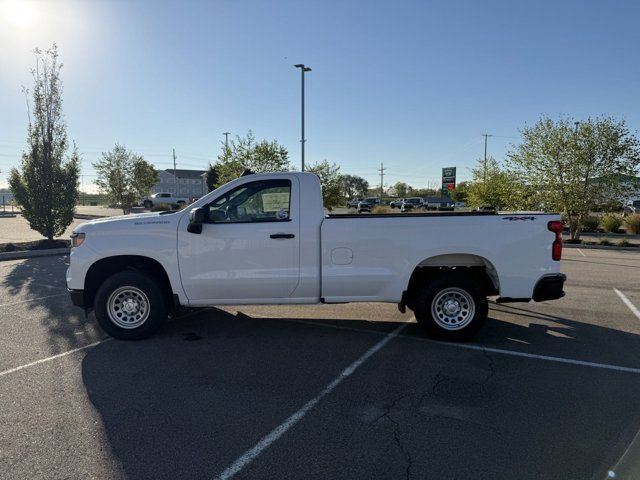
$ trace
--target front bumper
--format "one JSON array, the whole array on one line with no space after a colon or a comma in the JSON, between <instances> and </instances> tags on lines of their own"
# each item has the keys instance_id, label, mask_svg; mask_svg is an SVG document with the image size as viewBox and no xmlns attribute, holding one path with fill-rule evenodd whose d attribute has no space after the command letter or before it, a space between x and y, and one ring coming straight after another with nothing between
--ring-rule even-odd
<instances>
[{"instance_id":1,"label":"front bumper","mask_svg":"<svg viewBox=\"0 0 640 480\"><path fill-rule=\"evenodd\" d=\"M534 289L533 296L533 300L537 302L562 298L565 294L563 290L563 286L566 279L566 275L559 272L558 274L548 275L541 278L537 283Z\"/></svg>"},{"instance_id":2,"label":"front bumper","mask_svg":"<svg viewBox=\"0 0 640 480\"><path fill-rule=\"evenodd\" d=\"M84 290L68 289L69 294L72 302L75 305L79 307L85 307Z\"/></svg>"}]
</instances>

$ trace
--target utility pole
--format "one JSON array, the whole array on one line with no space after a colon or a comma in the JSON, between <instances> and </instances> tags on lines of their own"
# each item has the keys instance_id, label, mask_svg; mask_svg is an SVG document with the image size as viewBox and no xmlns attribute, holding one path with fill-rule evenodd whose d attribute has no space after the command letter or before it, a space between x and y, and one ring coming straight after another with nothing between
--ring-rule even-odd
<instances>
[{"instance_id":1,"label":"utility pole","mask_svg":"<svg viewBox=\"0 0 640 480\"><path fill-rule=\"evenodd\" d=\"M312 70L311 68L307 67L303 64L297 64L293 67L301 69L301 171L305 172L305 144L306 140L305 137L305 72L308 72Z\"/></svg>"},{"instance_id":2,"label":"utility pole","mask_svg":"<svg viewBox=\"0 0 640 480\"><path fill-rule=\"evenodd\" d=\"M176 157L175 148L173 148L173 172L176 184L174 193L177 195L178 193L178 179L176 173Z\"/></svg>"},{"instance_id":3,"label":"utility pole","mask_svg":"<svg viewBox=\"0 0 640 480\"><path fill-rule=\"evenodd\" d=\"M493 135L484 133L483 136L485 137L484 144L484 170L483 181L486 182L487 176L487 143L488 137L492 137Z\"/></svg>"},{"instance_id":4,"label":"utility pole","mask_svg":"<svg viewBox=\"0 0 640 480\"><path fill-rule=\"evenodd\" d=\"M380 174L381 181L380 182L380 201L382 204L383 190L383 185L384 171L387 169L383 167L383 163L381 161L381 166L379 170Z\"/></svg>"},{"instance_id":5,"label":"utility pole","mask_svg":"<svg viewBox=\"0 0 640 480\"><path fill-rule=\"evenodd\" d=\"M228 149L228 137L230 133L231 132L223 132L223 135L225 135L225 154Z\"/></svg>"}]
</instances>

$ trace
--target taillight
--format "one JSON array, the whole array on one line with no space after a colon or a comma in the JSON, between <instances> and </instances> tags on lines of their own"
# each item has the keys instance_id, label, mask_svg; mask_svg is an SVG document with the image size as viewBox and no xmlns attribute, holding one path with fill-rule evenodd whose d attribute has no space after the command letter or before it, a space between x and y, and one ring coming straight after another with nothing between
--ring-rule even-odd
<instances>
[{"instance_id":1,"label":"taillight","mask_svg":"<svg viewBox=\"0 0 640 480\"><path fill-rule=\"evenodd\" d=\"M549 221L548 224L548 230L554 232L556 236L553 242L552 247L552 259L555 261L560 261L562 253L562 233L563 225L561 221Z\"/></svg>"}]
</instances>

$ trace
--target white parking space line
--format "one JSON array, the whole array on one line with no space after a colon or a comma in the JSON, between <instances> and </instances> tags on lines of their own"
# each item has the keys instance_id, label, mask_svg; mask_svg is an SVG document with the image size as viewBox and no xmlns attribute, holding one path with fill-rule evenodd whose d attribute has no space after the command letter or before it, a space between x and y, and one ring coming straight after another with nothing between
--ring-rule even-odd
<instances>
[{"instance_id":1,"label":"white parking space line","mask_svg":"<svg viewBox=\"0 0 640 480\"><path fill-rule=\"evenodd\" d=\"M576 249L583 257L587 257L586 256L582 250L578 248Z\"/></svg>"},{"instance_id":2,"label":"white parking space line","mask_svg":"<svg viewBox=\"0 0 640 480\"><path fill-rule=\"evenodd\" d=\"M445 345L457 348L467 349L500 354L529 358L547 361L577 365L631 373L640 374L640 368L627 367L616 365L585 361L567 358L528 353L483 346L481 345L453 343L446 343ZM411 337L406 335L402 335L403 338L420 338L418 337Z\"/></svg>"},{"instance_id":3,"label":"white parking space line","mask_svg":"<svg viewBox=\"0 0 640 480\"><path fill-rule=\"evenodd\" d=\"M444 347L451 347L499 354L511 356L515 356L539 360L583 366L630 373L640 374L640 368L628 367L610 364L598 363L562 357L550 356L510 350L490 347L476 344L441 342L427 338L412 335L402 334L397 336L402 338L437 344ZM295 323L349 331L379 335L383 335L386 333L375 330L370 330L331 324L324 324L320 322L297 320L291 320L285 319L285 321Z\"/></svg>"},{"instance_id":4,"label":"white parking space line","mask_svg":"<svg viewBox=\"0 0 640 480\"><path fill-rule=\"evenodd\" d=\"M377 352L400 333L408 324L403 324L389 333L381 340L368 350L359 358L345 369L314 398L310 400L302 407L288 418L281 424L264 437L253 447L245 452L230 466L223 471L217 478L221 480L230 479L238 473L249 464L297 423L327 395L333 391L341 382L355 372L366 360Z\"/></svg>"},{"instance_id":5,"label":"white parking space line","mask_svg":"<svg viewBox=\"0 0 640 480\"><path fill-rule=\"evenodd\" d=\"M61 293L30 299L15 302L4 304L0 304L0 308L24 303L36 301L49 298L56 297L69 294L67 292L63 292L63 293Z\"/></svg>"},{"instance_id":6,"label":"white parking space line","mask_svg":"<svg viewBox=\"0 0 640 480\"><path fill-rule=\"evenodd\" d=\"M615 292L636 317L640 320L640 311L622 292L615 288L613 289Z\"/></svg>"},{"instance_id":7,"label":"white parking space line","mask_svg":"<svg viewBox=\"0 0 640 480\"><path fill-rule=\"evenodd\" d=\"M32 362L0 372L0 377L6 375L40 364L48 362L80 351L94 347L98 345L107 341L111 340L111 338L105 338L105 339L77 348L55 355Z\"/></svg>"}]
</instances>

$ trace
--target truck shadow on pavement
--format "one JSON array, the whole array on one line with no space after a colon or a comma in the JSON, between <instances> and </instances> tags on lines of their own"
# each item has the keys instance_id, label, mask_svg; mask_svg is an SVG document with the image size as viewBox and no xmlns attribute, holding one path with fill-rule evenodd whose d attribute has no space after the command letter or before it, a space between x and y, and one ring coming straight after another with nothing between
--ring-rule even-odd
<instances>
[{"instance_id":1,"label":"truck shadow on pavement","mask_svg":"<svg viewBox=\"0 0 640 480\"><path fill-rule=\"evenodd\" d=\"M6 303L11 305L6 308L23 309L34 319L38 319L39 323L47 330L49 349L52 355L80 347L104 338L105 334L99 328L93 316L86 318L83 310L71 305L66 288L65 272L70 258L66 256L35 257L11 264L3 265L3 275L2 286L9 295Z\"/></svg>"},{"instance_id":2,"label":"truck shadow on pavement","mask_svg":"<svg viewBox=\"0 0 640 480\"><path fill-rule=\"evenodd\" d=\"M259 318L212 309L170 321L155 337L139 342L108 341L88 350L82 362L82 378L90 401L101 416L110 447L129 478L212 478L319 392L360 355L398 326L398 322L370 322L366 320ZM619 434L634 420L640 421L638 409L631 411L618 391L623 383L607 384L610 375L622 375L626 385L633 374L519 358L461 348L427 339L418 325L412 324L362 367L360 375L371 375L371 381L348 380L336 391L350 391L344 405L336 400L328 417L302 435L298 426L256 463L266 471L249 470L247 478L306 478L354 478L354 470L342 470L339 463L355 455L360 478L377 478L384 463L390 478L405 477L407 448L396 451L397 431L383 426L391 408L401 408L390 425L417 421L411 417L432 408L447 422L439 427L449 442L473 428L475 450L489 430L500 430L495 442L521 460L545 457L547 421L563 427L551 436L556 453L544 465L518 473L520 478L585 478L614 461L628 435ZM532 316L528 327L491 319L472 344L640 368L640 336L543 314L517 307L522 315ZM470 466L451 450L432 456L434 437L413 431L416 458L423 452L431 463L449 459L442 474L453 477L478 468L490 469L489 478L510 478L515 467L493 450L470 456L484 465ZM610 420L605 436L598 423L586 421L575 410L575 397L591 399L584 408L599 412L602 387L615 397L609 411L625 413ZM339 457L316 469L305 456L317 450L333 452ZM498 373L504 365L515 386L501 387ZM575 438L594 438L585 448L576 448ZM503 417L499 426L488 424L490 418ZM379 439L367 429L379 427ZM537 318L555 326L535 324ZM562 336L548 335L550 330Z\"/></svg>"}]
</instances>

